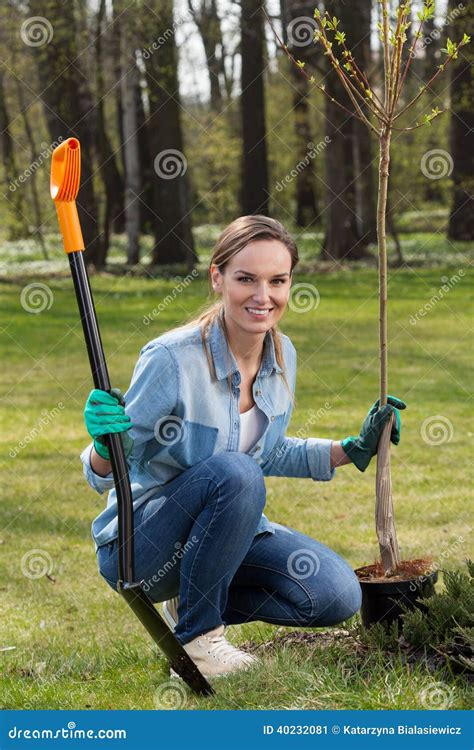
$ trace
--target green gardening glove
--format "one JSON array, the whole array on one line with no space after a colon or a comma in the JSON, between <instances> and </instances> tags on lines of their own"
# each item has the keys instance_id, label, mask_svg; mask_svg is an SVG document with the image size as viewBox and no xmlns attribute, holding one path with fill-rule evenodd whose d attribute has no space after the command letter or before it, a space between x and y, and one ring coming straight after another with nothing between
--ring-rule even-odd
<instances>
[{"instance_id":1,"label":"green gardening glove","mask_svg":"<svg viewBox=\"0 0 474 750\"><path fill-rule=\"evenodd\" d=\"M123 396L118 388L113 388L110 393L100 389L95 389L90 392L84 411L85 422L89 435L93 438L95 451L104 459L111 460L106 443L106 435L112 433L121 433L122 443L126 457L131 453L134 443L133 439L126 432L133 426L130 419L125 412L125 402Z\"/></svg>"},{"instance_id":2,"label":"green gardening glove","mask_svg":"<svg viewBox=\"0 0 474 750\"><path fill-rule=\"evenodd\" d=\"M386 404L379 410L379 398L371 407L363 424L359 437L352 436L345 438L341 443L343 450L360 471L364 472L373 456L377 453L377 448L380 436L391 414L395 412L395 419L392 427L390 440L397 446L400 440L401 423L399 410L407 407L406 403L396 397L388 395Z\"/></svg>"}]
</instances>

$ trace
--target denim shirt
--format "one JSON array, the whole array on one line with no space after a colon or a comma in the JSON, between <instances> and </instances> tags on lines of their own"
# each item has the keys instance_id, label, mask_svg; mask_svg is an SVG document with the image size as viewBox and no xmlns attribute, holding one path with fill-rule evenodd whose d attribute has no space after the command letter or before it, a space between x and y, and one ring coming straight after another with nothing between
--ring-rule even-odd
<instances>
[{"instance_id":1,"label":"denim shirt","mask_svg":"<svg viewBox=\"0 0 474 750\"><path fill-rule=\"evenodd\" d=\"M239 450L240 424L240 374L237 363L227 343L221 323L222 311L211 325L207 338L217 378L212 378L202 342L199 325L182 330L165 332L142 347L128 390L124 393L126 414L130 417L132 425L128 432L135 444L127 459L134 510L149 498L160 496L160 487L194 464L220 452ZM285 433L292 414L291 400L276 359L272 336L269 330L265 335L261 365L252 387L254 401L267 417L264 432L248 453L261 467L264 476L305 477L318 481L331 481L336 471L330 467L331 439L286 437ZM86 480L100 494L109 489L107 506L93 522L91 530L96 549L118 537L117 500L112 472L103 478L92 470L90 460L91 442L81 454ZM280 333L288 383L294 394L296 380L296 351L288 336ZM263 513L255 533L275 532L271 523ZM232 392L228 389L227 375L232 378Z\"/></svg>"}]
</instances>

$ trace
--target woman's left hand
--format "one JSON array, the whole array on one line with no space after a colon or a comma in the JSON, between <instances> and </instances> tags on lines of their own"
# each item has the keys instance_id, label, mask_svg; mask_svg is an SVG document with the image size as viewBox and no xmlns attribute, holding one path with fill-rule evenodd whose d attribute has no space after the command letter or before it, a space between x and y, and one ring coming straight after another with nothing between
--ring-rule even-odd
<instances>
[{"instance_id":1,"label":"woman's left hand","mask_svg":"<svg viewBox=\"0 0 474 750\"><path fill-rule=\"evenodd\" d=\"M376 454L379 440L386 423L394 411L395 417L392 427L390 441L396 445L400 443L401 419L399 410L406 408L407 404L396 397L388 395L386 404L379 410L379 399L372 405L363 423L359 437L352 436L344 439L341 443L343 450L360 471L365 471L371 459Z\"/></svg>"}]
</instances>

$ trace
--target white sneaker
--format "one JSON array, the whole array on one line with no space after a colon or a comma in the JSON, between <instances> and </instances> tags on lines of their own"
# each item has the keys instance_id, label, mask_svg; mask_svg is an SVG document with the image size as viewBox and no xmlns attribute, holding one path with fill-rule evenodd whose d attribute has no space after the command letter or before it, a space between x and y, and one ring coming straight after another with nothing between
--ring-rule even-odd
<instances>
[{"instance_id":1,"label":"white sneaker","mask_svg":"<svg viewBox=\"0 0 474 750\"><path fill-rule=\"evenodd\" d=\"M225 625L221 624L214 629L199 636L188 643L184 644L184 649L189 655L205 678L221 676L238 671L259 663L258 658L235 647L224 638ZM170 669L171 677L179 676L174 670Z\"/></svg>"}]
</instances>

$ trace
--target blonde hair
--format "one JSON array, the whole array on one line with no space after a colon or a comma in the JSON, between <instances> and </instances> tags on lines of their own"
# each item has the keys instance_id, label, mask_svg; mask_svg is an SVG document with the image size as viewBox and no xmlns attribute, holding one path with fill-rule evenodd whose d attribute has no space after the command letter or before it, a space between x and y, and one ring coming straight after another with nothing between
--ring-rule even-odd
<instances>
[{"instance_id":1,"label":"blonde hair","mask_svg":"<svg viewBox=\"0 0 474 750\"><path fill-rule=\"evenodd\" d=\"M277 240L285 245L291 255L291 265L290 278L299 259L296 243L281 223L274 219L263 215L240 216L229 224L221 233L214 247L208 269L209 294L213 294L211 274L211 265L215 264L222 273L230 259L247 246L252 241L271 239ZM185 324L176 327L172 330L180 330L200 325L202 342L206 355L211 375L216 376L212 358L208 346L207 335L214 320L220 316L225 304L220 301L207 303L199 314ZM277 325L270 328L275 350L275 356L278 364L282 369L281 375L290 395L292 403L294 403L293 394L288 383L282 348L281 333ZM222 328L229 348L229 340L225 324L225 320L222 316ZM228 375L229 390L231 390L231 381Z\"/></svg>"}]
</instances>

